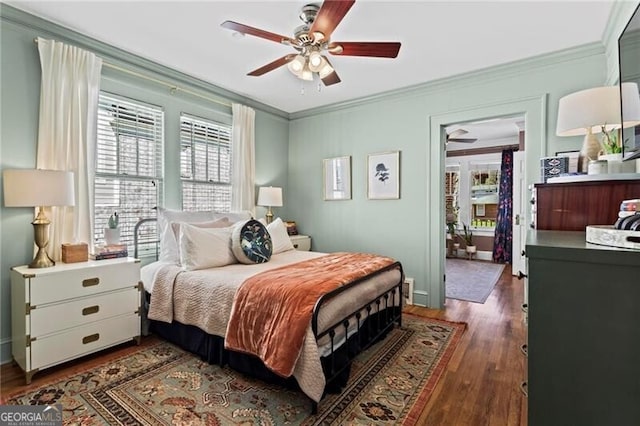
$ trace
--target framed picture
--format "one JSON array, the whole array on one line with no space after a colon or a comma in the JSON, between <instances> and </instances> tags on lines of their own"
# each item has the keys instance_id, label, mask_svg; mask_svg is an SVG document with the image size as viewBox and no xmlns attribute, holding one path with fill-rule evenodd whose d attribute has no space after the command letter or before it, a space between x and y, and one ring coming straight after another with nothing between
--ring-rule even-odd
<instances>
[{"instance_id":1,"label":"framed picture","mask_svg":"<svg viewBox=\"0 0 640 426\"><path fill-rule=\"evenodd\" d=\"M323 159L323 188L324 200L347 200L351 199L351 156L348 156Z\"/></svg>"},{"instance_id":2,"label":"framed picture","mask_svg":"<svg viewBox=\"0 0 640 426\"><path fill-rule=\"evenodd\" d=\"M400 199L400 165L399 160L400 152L398 151L370 154L369 153L367 163L367 193L368 199Z\"/></svg>"}]
</instances>

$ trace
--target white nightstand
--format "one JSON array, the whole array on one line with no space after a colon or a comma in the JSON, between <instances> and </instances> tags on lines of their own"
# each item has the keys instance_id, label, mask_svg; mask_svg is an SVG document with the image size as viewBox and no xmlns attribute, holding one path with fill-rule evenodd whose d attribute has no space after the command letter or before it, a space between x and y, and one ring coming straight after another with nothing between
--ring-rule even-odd
<instances>
[{"instance_id":1,"label":"white nightstand","mask_svg":"<svg viewBox=\"0 0 640 426\"><path fill-rule=\"evenodd\" d=\"M49 268L32 269L25 266L13 267L11 272L12 326L12 356L25 372L25 380L28 385L33 375L40 370L132 339L140 342L140 306L142 286L140 280L140 261L132 258L66 263L59 263Z\"/></svg>"},{"instance_id":2,"label":"white nightstand","mask_svg":"<svg viewBox=\"0 0 640 426\"><path fill-rule=\"evenodd\" d=\"M296 250L305 251L310 251L311 249L311 238L310 236L302 235L289 235L290 239Z\"/></svg>"}]
</instances>

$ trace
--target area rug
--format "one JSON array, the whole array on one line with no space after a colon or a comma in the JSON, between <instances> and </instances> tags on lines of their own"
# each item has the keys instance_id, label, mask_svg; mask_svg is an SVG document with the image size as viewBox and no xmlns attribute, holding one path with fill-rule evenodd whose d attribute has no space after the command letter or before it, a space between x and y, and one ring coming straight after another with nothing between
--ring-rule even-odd
<instances>
[{"instance_id":1,"label":"area rug","mask_svg":"<svg viewBox=\"0 0 640 426\"><path fill-rule=\"evenodd\" d=\"M456 299L480 303L484 303L494 288L505 266L504 264L499 264L488 262L447 258L445 271L446 279L446 297Z\"/></svg>"},{"instance_id":2,"label":"area rug","mask_svg":"<svg viewBox=\"0 0 640 426\"><path fill-rule=\"evenodd\" d=\"M64 424L91 425L251 425L384 424L411 425L415 424L453 353L467 325L404 314L402 328L394 328L386 338L358 356L354 361L349 382L340 395L328 394L321 400L317 415L311 415L311 403L301 392L267 384L228 369L209 364L169 343L162 342L84 372L5 399L1 404L22 405L62 404Z\"/></svg>"}]
</instances>

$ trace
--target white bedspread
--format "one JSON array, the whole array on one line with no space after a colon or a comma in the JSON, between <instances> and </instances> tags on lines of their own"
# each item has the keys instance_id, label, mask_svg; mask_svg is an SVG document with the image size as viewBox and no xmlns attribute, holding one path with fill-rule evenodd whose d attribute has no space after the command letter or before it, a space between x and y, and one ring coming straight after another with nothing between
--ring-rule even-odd
<instances>
[{"instance_id":1,"label":"white bedspread","mask_svg":"<svg viewBox=\"0 0 640 426\"><path fill-rule=\"evenodd\" d=\"M141 273L145 289L151 293L151 300L148 314L148 318L169 323L174 320L184 324L196 326L210 334L224 337L236 290L247 278L263 271L323 255L324 253L291 250L273 256L268 263L251 265L237 264L197 271L183 271L176 265L158 262L143 267ZM367 300L372 300L378 295L397 284L400 278L400 271L392 270L347 290L323 306L318 317L319 330L323 330L356 309ZM322 347L328 342L328 337L316 343L310 324L306 336L303 349L296 365L294 375L303 392L315 401L319 401L324 393L325 379L319 358L324 352Z\"/></svg>"}]
</instances>

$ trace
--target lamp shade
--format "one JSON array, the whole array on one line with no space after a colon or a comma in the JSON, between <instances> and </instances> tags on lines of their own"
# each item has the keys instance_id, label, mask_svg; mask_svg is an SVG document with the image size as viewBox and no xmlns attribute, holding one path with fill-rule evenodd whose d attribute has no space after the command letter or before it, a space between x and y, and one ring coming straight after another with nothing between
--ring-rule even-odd
<instances>
[{"instance_id":1,"label":"lamp shade","mask_svg":"<svg viewBox=\"0 0 640 426\"><path fill-rule=\"evenodd\" d=\"M3 173L4 203L6 207L27 207L50 206L71 206L75 205L74 188L73 172L51 170L33 169L5 169Z\"/></svg>"},{"instance_id":2,"label":"lamp shade","mask_svg":"<svg viewBox=\"0 0 640 426\"><path fill-rule=\"evenodd\" d=\"M283 206L282 188L278 187L259 187L258 203L256 203L260 206L276 207Z\"/></svg>"},{"instance_id":3,"label":"lamp shade","mask_svg":"<svg viewBox=\"0 0 640 426\"><path fill-rule=\"evenodd\" d=\"M620 127L621 114L620 103L620 88L616 86L605 86L579 91L563 97L559 102L556 135L561 136L587 135L589 128L593 134L601 132L601 126L606 125L606 131Z\"/></svg>"},{"instance_id":4,"label":"lamp shade","mask_svg":"<svg viewBox=\"0 0 640 426\"><path fill-rule=\"evenodd\" d=\"M626 128L635 126L640 124L640 91L637 83L633 82L625 82L620 85L622 109L622 127Z\"/></svg>"}]
</instances>

